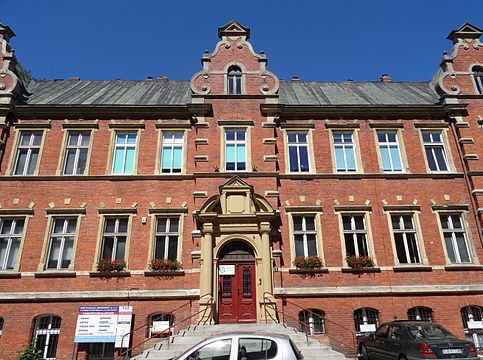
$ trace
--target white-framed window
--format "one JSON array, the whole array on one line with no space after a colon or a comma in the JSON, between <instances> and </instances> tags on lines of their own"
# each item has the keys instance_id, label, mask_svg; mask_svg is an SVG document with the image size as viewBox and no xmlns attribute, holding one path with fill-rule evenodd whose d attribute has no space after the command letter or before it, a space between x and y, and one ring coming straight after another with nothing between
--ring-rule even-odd
<instances>
[{"instance_id":1,"label":"white-framed window","mask_svg":"<svg viewBox=\"0 0 483 360\"><path fill-rule=\"evenodd\" d=\"M104 225L100 258L108 260L125 260L128 232L129 217L106 217L104 220Z\"/></svg>"},{"instance_id":2,"label":"white-framed window","mask_svg":"<svg viewBox=\"0 0 483 360\"><path fill-rule=\"evenodd\" d=\"M310 172L309 142L309 136L308 132L304 131L292 132L287 132L288 158L289 171L294 173L305 172Z\"/></svg>"},{"instance_id":3,"label":"white-framed window","mask_svg":"<svg viewBox=\"0 0 483 360\"><path fill-rule=\"evenodd\" d=\"M247 133L245 129L234 129L227 128L225 131L225 171L247 171Z\"/></svg>"},{"instance_id":4,"label":"white-framed window","mask_svg":"<svg viewBox=\"0 0 483 360\"><path fill-rule=\"evenodd\" d=\"M15 159L14 166L13 175L31 175L35 174L37 169L39 158L43 134L43 131L21 131Z\"/></svg>"},{"instance_id":5,"label":"white-framed window","mask_svg":"<svg viewBox=\"0 0 483 360\"><path fill-rule=\"evenodd\" d=\"M483 95L483 66L477 65L472 68L472 69L474 84L475 82L476 93L480 95Z\"/></svg>"},{"instance_id":6,"label":"white-framed window","mask_svg":"<svg viewBox=\"0 0 483 360\"><path fill-rule=\"evenodd\" d=\"M19 258L21 243L24 234L25 218L0 218L0 270L14 270L17 266Z\"/></svg>"},{"instance_id":7,"label":"white-framed window","mask_svg":"<svg viewBox=\"0 0 483 360\"><path fill-rule=\"evenodd\" d=\"M391 221L397 257L399 264L421 264L421 256L417 234L413 214L391 214Z\"/></svg>"},{"instance_id":8,"label":"white-framed window","mask_svg":"<svg viewBox=\"0 0 483 360\"><path fill-rule=\"evenodd\" d=\"M439 217L441 225L446 251L448 258L451 263L471 263L472 259L467 238L467 234L464 225L464 221L461 213L439 213Z\"/></svg>"},{"instance_id":9,"label":"white-framed window","mask_svg":"<svg viewBox=\"0 0 483 360\"><path fill-rule=\"evenodd\" d=\"M84 131L72 130L68 132L67 144L65 152L63 172L64 175L82 175L85 173L88 157L90 142L91 131Z\"/></svg>"},{"instance_id":10,"label":"white-framed window","mask_svg":"<svg viewBox=\"0 0 483 360\"><path fill-rule=\"evenodd\" d=\"M381 130L377 130L377 136L379 147L379 151L381 166L384 172L403 172L403 165L401 155L401 153L397 131Z\"/></svg>"},{"instance_id":11,"label":"white-framed window","mask_svg":"<svg viewBox=\"0 0 483 360\"><path fill-rule=\"evenodd\" d=\"M375 325L376 329L379 325L379 312L377 309L369 308L362 308L355 310L353 314L354 318L354 322L356 334L359 334L364 331L361 330L361 325Z\"/></svg>"},{"instance_id":12,"label":"white-framed window","mask_svg":"<svg viewBox=\"0 0 483 360\"><path fill-rule=\"evenodd\" d=\"M167 336L171 333L171 329L164 330L165 326L161 325L173 325L174 321L174 315L170 313L162 312L157 312L149 315L148 318L147 337L150 338L159 337L163 337Z\"/></svg>"},{"instance_id":13,"label":"white-framed window","mask_svg":"<svg viewBox=\"0 0 483 360\"><path fill-rule=\"evenodd\" d=\"M55 360L61 324L61 318L57 316L51 315L43 315L37 317L35 321L34 330L34 337L33 342L35 345L35 349L40 352L41 359L46 360Z\"/></svg>"},{"instance_id":14,"label":"white-framed window","mask_svg":"<svg viewBox=\"0 0 483 360\"><path fill-rule=\"evenodd\" d=\"M227 77L227 93L231 95L238 95L242 94L242 72L239 66L233 65L228 68Z\"/></svg>"},{"instance_id":15,"label":"white-framed window","mask_svg":"<svg viewBox=\"0 0 483 360\"><path fill-rule=\"evenodd\" d=\"M433 312L431 308L418 306L420 307L415 307L408 309L407 316L408 316L408 320L412 320L433 321Z\"/></svg>"},{"instance_id":16,"label":"white-framed window","mask_svg":"<svg viewBox=\"0 0 483 360\"><path fill-rule=\"evenodd\" d=\"M178 249L180 234L180 218L174 216L172 217L157 217L156 220L155 241L154 248L154 259L167 259L174 260L179 259Z\"/></svg>"},{"instance_id":17,"label":"white-framed window","mask_svg":"<svg viewBox=\"0 0 483 360\"><path fill-rule=\"evenodd\" d=\"M342 217L343 232L345 245L346 255L366 256L370 255L367 232L365 215L360 214L352 215L344 214L340 217Z\"/></svg>"},{"instance_id":18,"label":"white-framed window","mask_svg":"<svg viewBox=\"0 0 483 360\"><path fill-rule=\"evenodd\" d=\"M336 169L337 172L357 172L357 165L355 144L353 132L345 131L334 131L332 132Z\"/></svg>"},{"instance_id":19,"label":"white-framed window","mask_svg":"<svg viewBox=\"0 0 483 360\"><path fill-rule=\"evenodd\" d=\"M74 248L77 225L77 218L68 218L60 217L53 219L52 224L49 245L46 264L46 269L68 269L71 264Z\"/></svg>"},{"instance_id":20,"label":"white-framed window","mask_svg":"<svg viewBox=\"0 0 483 360\"><path fill-rule=\"evenodd\" d=\"M317 244L317 236L316 219L315 215L292 215L293 229L293 236L295 251L295 257L319 256Z\"/></svg>"},{"instance_id":21,"label":"white-framed window","mask_svg":"<svg viewBox=\"0 0 483 360\"><path fill-rule=\"evenodd\" d=\"M113 158L112 165L112 174L132 174L134 173L136 157L137 137L137 132L116 132L115 137L115 142Z\"/></svg>"},{"instance_id":22,"label":"white-framed window","mask_svg":"<svg viewBox=\"0 0 483 360\"><path fill-rule=\"evenodd\" d=\"M161 171L162 174L178 174L182 172L183 168L183 158L184 136L184 131L163 131L162 136Z\"/></svg>"},{"instance_id":23,"label":"white-framed window","mask_svg":"<svg viewBox=\"0 0 483 360\"><path fill-rule=\"evenodd\" d=\"M483 348L483 332L480 328L480 330L471 329L468 323L472 321L477 322L483 320L483 307L478 305L469 305L460 309L460 312L467 341L474 342L476 348L481 349Z\"/></svg>"},{"instance_id":24,"label":"white-framed window","mask_svg":"<svg viewBox=\"0 0 483 360\"><path fill-rule=\"evenodd\" d=\"M433 172L445 172L449 171L449 166L442 132L438 130L422 130L422 136L426 158L429 170Z\"/></svg>"},{"instance_id":25,"label":"white-framed window","mask_svg":"<svg viewBox=\"0 0 483 360\"><path fill-rule=\"evenodd\" d=\"M325 315L324 311L318 309L314 309L310 308L312 309L303 310L299 312L299 331L312 335L317 334L323 334L325 331Z\"/></svg>"}]
</instances>

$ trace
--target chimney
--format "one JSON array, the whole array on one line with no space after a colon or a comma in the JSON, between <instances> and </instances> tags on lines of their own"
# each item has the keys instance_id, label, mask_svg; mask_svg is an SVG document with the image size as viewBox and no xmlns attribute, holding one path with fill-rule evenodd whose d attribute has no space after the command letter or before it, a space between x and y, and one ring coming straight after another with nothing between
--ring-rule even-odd
<instances>
[{"instance_id":1,"label":"chimney","mask_svg":"<svg viewBox=\"0 0 483 360\"><path fill-rule=\"evenodd\" d=\"M160 81L161 81L165 82L169 80L167 76L165 75L161 75L163 76L158 76L157 80Z\"/></svg>"},{"instance_id":2,"label":"chimney","mask_svg":"<svg viewBox=\"0 0 483 360\"><path fill-rule=\"evenodd\" d=\"M392 78L387 74L382 74L380 77L380 81L383 82L392 82Z\"/></svg>"},{"instance_id":3,"label":"chimney","mask_svg":"<svg viewBox=\"0 0 483 360\"><path fill-rule=\"evenodd\" d=\"M76 81L80 81L80 77L70 77L69 80Z\"/></svg>"},{"instance_id":4,"label":"chimney","mask_svg":"<svg viewBox=\"0 0 483 360\"><path fill-rule=\"evenodd\" d=\"M295 82L299 83L300 81L300 77L297 76L293 76L291 80L291 82Z\"/></svg>"}]
</instances>

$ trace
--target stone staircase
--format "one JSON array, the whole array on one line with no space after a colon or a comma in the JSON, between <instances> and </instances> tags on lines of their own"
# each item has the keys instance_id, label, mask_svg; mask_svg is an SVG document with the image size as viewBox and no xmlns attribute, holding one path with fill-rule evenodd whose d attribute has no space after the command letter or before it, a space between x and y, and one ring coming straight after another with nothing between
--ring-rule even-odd
<instances>
[{"instance_id":1,"label":"stone staircase","mask_svg":"<svg viewBox=\"0 0 483 360\"><path fill-rule=\"evenodd\" d=\"M241 325L237 324L203 325L192 325L187 329L181 331L169 339L162 339L152 347L143 351L141 354L132 358L137 360L146 359L167 360L179 355L188 349L192 346L208 337L213 335L239 331L249 331L284 334L289 335L292 340L301 351L305 360L346 360L345 355L336 351L316 340L309 337L308 342L304 333L299 332L295 329L281 324L245 324Z\"/></svg>"}]
</instances>

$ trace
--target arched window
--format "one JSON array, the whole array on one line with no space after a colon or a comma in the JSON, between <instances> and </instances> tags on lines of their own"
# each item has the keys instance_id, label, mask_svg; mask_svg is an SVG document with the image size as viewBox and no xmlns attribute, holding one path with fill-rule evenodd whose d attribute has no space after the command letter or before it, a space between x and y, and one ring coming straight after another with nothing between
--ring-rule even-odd
<instances>
[{"instance_id":1,"label":"arched window","mask_svg":"<svg viewBox=\"0 0 483 360\"><path fill-rule=\"evenodd\" d=\"M408 319L409 320L418 320L429 321L433 321L433 313L431 308L423 307L414 307L409 309L407 313Z\"/></svg>"},{"instance_id":2,"label":"arched window","mask_svg":"<svg viewBox=\"0 0 483 360\"><path fill-rule=\"evenodd\" d=\"M228 68L227 79L227 93L236 95L238 94L242 94L242 73L241 69L237 66L231 66Z\"/></svg>"},{"instance_id":3,"label":"arched window","mask_svg":"<svg viewBox=\"0 0 483 360\"><path fill-rule=\"evenodd\" d=\"M472 68L473 78L475 83L477 94L483 94L483 66L481 66L477 65Z\"/></svg>"},{"instance_id":4,"label":"arched window","mask_svg":"<svg viewBox=\"0 0 483 360\"><path fill-rule=\"evenodd\" d=\"M44 359L55 360L59 334L60 334L61 318L57 316L53 315L39 315L35 320L34 330L33 335L33 342L35 345L36 350L40 351L41 358Z\"/></svg>"},{"instance_id":5,"label":"arched window","mask_svg":"<svg viewBox=\"0 0 483 360\"><path fill-rule=\"evenodd\" d=\"M324 319L325 315L324 311L317 309L308 309L299 312L299 331L304 332L311 335L316 334L325 333L325 321Z\"/></svg>"},{"instance_id":6,"label":"arched window","mask_svg":"<svg viewBox=\"0 0 483 360\"><path fill-rule=\"evenodd\" d=\"M377 309L369 308L361 308L354 311L354 320L356 333L358 334L366 332L363 328L361 331L361 326L368 325L375 325L376 329L379 325L379 312Z\"/></svg>"},{"instance_id":7,"label":"arched window","mask_svg":"<svg viewBox=\"0 0 483 360\"><path fill-rule=\"evenodd\" d=\"M169 327L173 325L174 317L171 313L157 312L149 315L148 318L149 325L147 330L148 330L147 336L148 338L168 336L170 332Z\"/></svg>"},{"instance_id":8,"label":"arched window","mask_svg":"<svg viewBox=\"0 0 483 360\"><path fill-rule=\"evenodd\" d=\"M475 305L472 305L461 308L461 314L464 330L468 341L473 341L476 347L480 349L483 348L483 330L480 326L483 319L483 307ZM472 323L469 325L468 323Z\"/></svg>"}]
</instances>

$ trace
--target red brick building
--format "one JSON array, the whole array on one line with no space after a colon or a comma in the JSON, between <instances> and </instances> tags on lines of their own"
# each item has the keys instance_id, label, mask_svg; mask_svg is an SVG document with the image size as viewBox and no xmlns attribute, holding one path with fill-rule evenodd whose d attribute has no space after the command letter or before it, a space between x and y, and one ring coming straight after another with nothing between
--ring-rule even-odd
<instances>
[{"instance_id":1,"label":"red brick building","mask_svg":"<svg viewBox=\"0 0 483 360\"><path fill-rule=\"evenodd\" d=\"M32 79L16 59L8 43L14 32L6 26L0 25L0 183L0 359L12 359L32 341L47 359L70 359L73 353L82 358L109 358L114 351L114 343L73 343L80 306L134 306L132 345L149 339L153 321L171 320L178 329L200 320L224 323L262 322L276 319L341 340L361 331L361 326L395 319L425 319L438 321L461 337L472 337L483 312L483 58L480 29L467 23L449 34L454 49L444 56L434 77L430 82L396 82L384 74L378 82L348 82L282 81L267 69L267 56L255 52L249 42L250 30L233 21L218 30L220 40L212 53L202 54L202 69L188 81L171 81L164 77L140 81L40 80ZM182 262L181 270L153 271L163 258ZM108 266L117 266L119 271L104 271ZM481 333L473 336L483 346Z\"/></svg>"}]
</instances>

